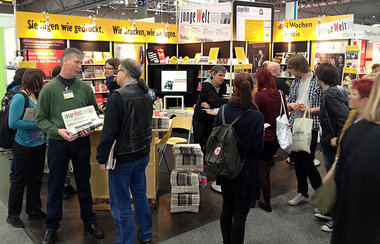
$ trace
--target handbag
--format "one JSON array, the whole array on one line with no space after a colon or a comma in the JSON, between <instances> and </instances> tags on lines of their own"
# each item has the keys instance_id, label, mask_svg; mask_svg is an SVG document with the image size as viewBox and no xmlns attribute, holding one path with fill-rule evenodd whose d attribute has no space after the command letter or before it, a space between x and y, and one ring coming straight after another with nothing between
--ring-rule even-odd
<instances>
[{"instance_id":1,"label":"handbag","mask_svg":"<svg viewBox=\"0 0 380 244\"><path fill-rule=\"evenodd\" d=\"M303 117L295 119L293 125L293 138L292 136L293 143L291 151L298 152L303 151L309 153L310 153L310 148L312 136L312 133L313 119L310 118L310 109L307 107L303 115ZM306 118L306 114L308 114L308 118Z\"/></svg>"},{"instance_id":2,"label":"handbag","mask_svg":"<svg viewBox=\"0 0 380 244\"><path fill-rule=\"evenodd\" d=\"M282 93L283 92L279 91L280 92L281 102L280 113L278 117L276 119L276 132L277 140L279 144L282 149L289 153L291 152L292 142L292 135L291 128L286 112L285 104L284 103Z\"/></svg>"},{"instance_id":3,"label":"handbag","mask_svg":"<svg viewBox=\"0 0 380 244\"><path fill-rule=\"evenodd\" d=\"M322 185L318 188L317 188L313 197L311 203L322 212L325 213L333 213L336 207L337 203L337 188L334 177L333 173L332 176Z\"/></svg>"}]
</instances>

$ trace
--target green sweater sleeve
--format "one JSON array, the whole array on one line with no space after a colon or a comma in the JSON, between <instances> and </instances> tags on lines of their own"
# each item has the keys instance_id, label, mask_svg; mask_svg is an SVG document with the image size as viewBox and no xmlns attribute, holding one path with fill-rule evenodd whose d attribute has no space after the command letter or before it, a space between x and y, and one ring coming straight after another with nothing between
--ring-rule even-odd
<instances>
[{"instance_id":1,"label":"green sweater sleeve","mask_svg":"<svg viewBox=\"0 0 380 244\"><path fill-rule=\"evenodd\" d=\"M51 119L51 115L50 113L52 104L51 103L51 93L47 86L43 88L41 92L39 95L36 113L36 122L38 127L50 136L53 135L53 137L59 137L58 131L58 127L52 123Z\"/></svg>"}]
</instances>

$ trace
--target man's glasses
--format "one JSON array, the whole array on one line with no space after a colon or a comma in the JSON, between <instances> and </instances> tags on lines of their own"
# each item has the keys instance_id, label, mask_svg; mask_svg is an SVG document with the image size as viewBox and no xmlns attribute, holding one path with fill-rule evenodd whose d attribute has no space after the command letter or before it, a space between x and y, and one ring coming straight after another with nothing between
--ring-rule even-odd
<instances>
[{"instance_id":1,"label":"man's glasses","mask_svg":"<svg viewBox=\"0 0 380 244\"><path fill-rule=\"evenodd\" d=\"M118 70L115 70L115 74L117 74L121 71L125 71L122 69Z\"/></svg>"}]
</instances>

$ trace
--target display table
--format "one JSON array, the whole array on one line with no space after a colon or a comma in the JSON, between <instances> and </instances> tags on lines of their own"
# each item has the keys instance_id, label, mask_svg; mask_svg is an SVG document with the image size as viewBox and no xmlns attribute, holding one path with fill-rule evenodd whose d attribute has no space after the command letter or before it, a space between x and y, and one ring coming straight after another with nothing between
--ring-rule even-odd
<instances>
[{"instance_id":1,"label":"display table","mask_svg":"<svg viewBox=\"0 0 380 244\"><path fill-rule=\"evenodd\" d=\"M91 157L90 161L91 169L91 176L90 181L92 193L93 201L93 210L110 210L109 199L108 172L101 170L98 163L96 159L97 147L100 141L101 129L97 129L90 134L91 148ZM152 141L150 151L150 160L148 165L146 169L147 189L147 197L152 200L152 204L156 206L157 200L157 194L159 183L159 175L158 164L159 158L157 150L156 145L159 139L159 132L166 132L170 129L152 129Z\"/></svg>"}]
</instances>

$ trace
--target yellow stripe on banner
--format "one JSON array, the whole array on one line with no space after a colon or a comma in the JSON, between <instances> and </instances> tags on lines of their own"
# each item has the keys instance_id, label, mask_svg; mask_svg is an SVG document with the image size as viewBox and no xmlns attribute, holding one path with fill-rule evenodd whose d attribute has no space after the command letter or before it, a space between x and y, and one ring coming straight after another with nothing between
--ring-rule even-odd
<instances>
[{"instance_id":1,"label":"yellow stripe on banner","mask_svg":"<svg viewBox=\"0 0 380 244\"><path fill-rule=\"evenodd\" d=\"M177 25L157 23L152 23L138 22L123 20L98 18L96 22L88 17L73 16L49 14L49 22L46 24L46 17L42 13L20 12L16 12L17 26L17 36L20 38L58 39L83 40L126 42L155 43L177 43Z\"/></svg>"}]
</instances>

